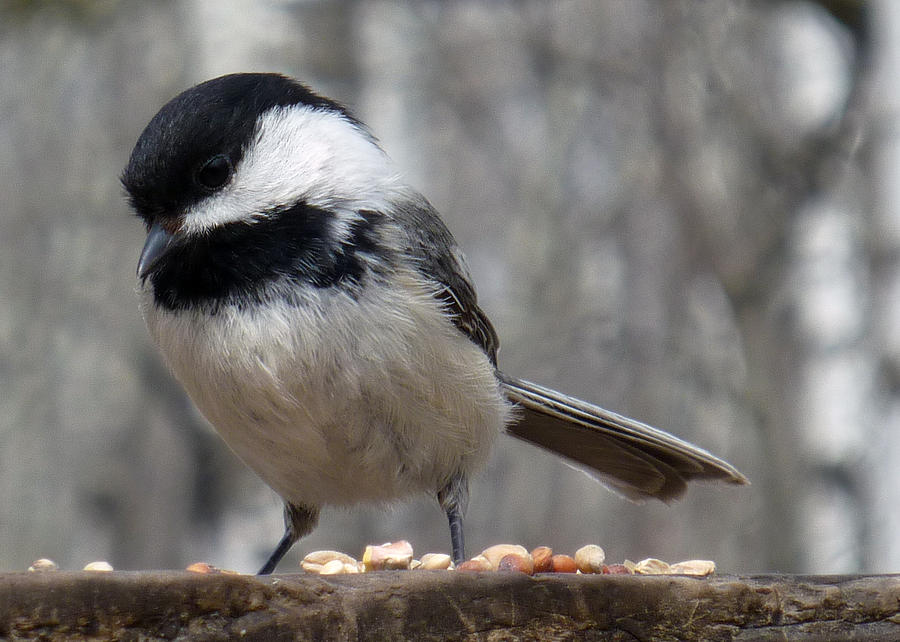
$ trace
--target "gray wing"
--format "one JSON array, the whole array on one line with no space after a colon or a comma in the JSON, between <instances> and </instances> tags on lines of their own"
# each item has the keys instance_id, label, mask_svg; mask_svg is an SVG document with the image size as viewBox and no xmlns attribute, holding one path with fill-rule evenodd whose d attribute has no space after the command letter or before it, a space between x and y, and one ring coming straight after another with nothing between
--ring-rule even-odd
<instances>
[{"instance_id":1,"label":"gray wing","mask_svg":"<svg viewBox=\"0 0 900 642\"><path fill-rule=\"evenodd\" d=\"M454 325L485 352L496 368L499 343L497 335L492 325L477 303L477 296L467 269L464 258L451 234L432 206L422 197L397 205L394 215L407 237L408 253L413 259L417 268L426 278L440 286L435 295L444 305Z\"/></svg>"},{"instance_id":2,"label":"gray wing","mask_svg":"<svg viewBox=\"0 0 900 642\"><path fill-rule=\"evenodd\" d=\"M702 449L644 424L544 387L510 377L498 371L497 375L508 399L521 407L517 419L507 427L507 432L515 437L557 453L576 465L585 468L607 486L634 501L652 498L668 501L678 498L684 493L688 481L697 479L720 480L734 484L747 484L746 478L732 466ZM495 367L499 343L495 330L477 303L477 297L462 256L452 236L431 205L421 196L397 207L395 215L407 239L407 250L419 270L427 279L440 285L436 295L444 304L456 327L483 349Z\"/></svg>"}]
</instances>

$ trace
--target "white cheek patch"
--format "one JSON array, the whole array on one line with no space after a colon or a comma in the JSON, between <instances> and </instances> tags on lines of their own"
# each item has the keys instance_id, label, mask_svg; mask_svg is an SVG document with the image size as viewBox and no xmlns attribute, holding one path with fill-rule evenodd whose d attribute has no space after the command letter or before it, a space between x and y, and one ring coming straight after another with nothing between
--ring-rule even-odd
<instances>
[{"instance_id":1,"label":"white cheek patch","mask_svg":"<svg viewBox=\"0 0 900 642\"><path fill-rule=\"evenodd\" d=\"M370 137L338 113L302 105L274 108L259 117L256 134L249 144L228 186L187 211L182 229L189 234L199 234L228 223L242 221L251 222L268 212L301 202L332 211L339 215L336 226L345 227L360 209L385 210L402 189L391 161ZM348 216L342 221L341 212Z\"/></svg>"}]
</instances>

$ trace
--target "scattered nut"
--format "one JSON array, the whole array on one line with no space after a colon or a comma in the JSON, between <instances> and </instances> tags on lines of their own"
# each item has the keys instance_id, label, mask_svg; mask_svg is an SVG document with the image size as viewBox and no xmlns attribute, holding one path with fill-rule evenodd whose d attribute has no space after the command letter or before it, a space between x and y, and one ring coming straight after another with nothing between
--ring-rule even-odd
<instances>
[{"instance_id":1,"label":"scattered nut","mask_svg":"<svg viewBox=\"0 0 900 642\"><path fill-rule=\"evenodd\" d=\"M327 550L315 551L308 554L302 560L300 565L303 570L310 573L320 574L324 566L330 562L336 560L340 561L344 565L357 566L358 562L350 556L337 551Z\"/></svg>"},{"instance_id":2,"label":"scattered nut","mask_svg":"<svg viewBox=\"0 0 900 642\"><path fill-rule=\"evenodd\" d=\"M640 574L668 574L671 572L671 568L669 564L661 560L653 558L647 558L634 565L634 572Z\"/></svg>"},{"instance_id":3,"label":"scattered nut","mask_svg":"<svg viewBox=\"0 0 900 642\"><path fill-rule=\"evenodd\" d=\"M44 558L36 560L29 566L28 571L31 572L41 572L58 570L58 565L54 561Z\"/></svg>"},{"instance_id":4,"label":"scattered nut","mask_svg":"<svg viewBox=\"0 0 900 642\"><path fill-rule=\"evenodd\" d=\"M558 573L574 573L578 570L575 560L570 556L562 554L556 554L551 557L551 567L553 572Z\"/></svg>"},{"instance_id":5,"label":"scattered nut","mask_svg":"<svg viewBox=\"0 0 900 642\"><path fill-rule=\"evenodd\" d=\"M575 553L574 558L578 569L583 573L602 573L603 564L605 560L605 552L599 545L589 544L578 549Z\"/></svg>"},{"instance_id":6,"label":"scattered nut","mask_svg":"<svg viewBox=\"0 0 900 642\"><path fill-rule=\"evenodd\" d=\"M401 540L397 542L389 543L378 546L370 545L366 546L362 561L366 571L409 569L413 556L413 548L407 540Z\"/></svg>"},{"instance_id":7,"label":"scattered nut","mask_svg":"<svg viewBox=\"0 0 900 642\"><path fill-rule=\"evenodd\" d=\"M450 568L452 561L450 555L439 553L428 553L423 555L417 567L423 570L444 570Z\"/></svg>"},{"instance_id":8,"label":"scattered nut","mask_svg":"<svg viewBox=\"0 0 900 642\"><path fill-rule=\"evenodd\" d=\"M483 555L479 555L460 564L456 568L457 571L488 571L492 570L491 564Z\"/></svg>"},{"instance_id":9,"label":"scattered nut","mask_svg":"<svg viewBox=\"0 0 900 642\"><path fill-rule=\"evenodd\" d=\"M343 573L345 564L339 559L332 559L324 564L319 571L319 575L330 575Z\"/></svg>"},{"instance_id":10,"label":"scattered nut","mask_svg":"<svg viewBox=\"0 0 900 642\"><path fill-rule=\"evenodd\" d=\"M491 570L498 570L500 560L505 556L511 554L517 555L523 558L530 558L530 553L522 546L514 544L499 544L490 547L482 551L481 555L488 560L491 566ZM533 569L533 560L531 564Z\"/></svg>"},{"instance_id":11,"label":"scattered nut","mask_svg":"<svg viewBox=\"0 0 900 642\"><path fill-rule=\"evenodd\" d=\"M185 570L189 572L201 574L205 574L220 573L221 571L216 567L204 562L199 562L191 564Z\"/></svg>"},{"instance_id":12,"label":"scattered nut","mask_svg":"<svg viewBox=\"0 0 900 642\"><path fill-rule=\"evenodd\" d=\"M714 561L708 560L688 560L680 562L671 565L670 572L674 574L680 574L696 576L707 576L715 573L716 567Z\"/></svg>"},{"instance_id":13,"label":"scattered nut","mask_svg":"<svg viewBox=\"0 0 900 642\"><path fill-rule=\"evenodd\" d=\"M533 561L530 555L526 556L522 556L517 554L511 553L502 557L498 565L498 571L509 571L520 572L528 575L532 575L534 571L534 566Z\"/></svg>"},{"instance_id":14,"label":"scattered nut","mask_svg":"<svg viewBox=\"0 0 900 642\"><path fill-rule=\"evenodd\" d=\"M426 553L419 559L413 559L413 549L409 541L402 540L392 543L366 546L362 561L337 551L327 550L310 552L300 564L305 571L322 575L357 573L379 570L405 569L479 571L512 571L528 574L552 572L559 573L612 574L680 574L701 577L715 573L715 563L710 560L687 560L671 565L659 559L648 558L636 563L627 559L621 564L604 564L605 552L599 545L589 544L578 549L573 556L554 553L550 547L538 546L529 553L524 547L514 544L500 544L489 547L480 554L456 566L449 555L442 553ZM197 573L233 573L205 563L194 563L185 570ZM56 570L56 564L50 560L40 559L33 563L29 571ZM95 562L86 566L85 570L113 570L107 562Z\"/></svg>"},{"instance_id":15,"label":"scattered nut","mask_svg":"<svg viewBox=\"0 0 900 642\"><path fill-rule=\"evenodd\" d=\"M112 566L108 562L104 561L96 561L88 564L83 568L84 571L105 572L109 572L114 570Z\"/></svg>"},{"instance_id":16,"label":"scattered nut","mask_svg":"<svg viewBox=\"0 0 900 642\"><path fill-rule=\"evenodd\" d=\"M551 556L552 558L553 553L551 548L544 546L540 546L531 551L531 555L533 560L533 573L543 573L552 571Z\"/></svg>"},{"instance_id":17,"label":"scattered nut","mask_svg":"<svg viewBox=\"0 0 900 642\"><path fill-rule=\"evenodd\" d=\"M356 561L353 557L341 552L332 550L323 550L311 552L304 557L303 561L313 564L323 565L328 562L334 559L339 559L343 562L348 563L352 563Z\"/></svg>"}]
</instances>

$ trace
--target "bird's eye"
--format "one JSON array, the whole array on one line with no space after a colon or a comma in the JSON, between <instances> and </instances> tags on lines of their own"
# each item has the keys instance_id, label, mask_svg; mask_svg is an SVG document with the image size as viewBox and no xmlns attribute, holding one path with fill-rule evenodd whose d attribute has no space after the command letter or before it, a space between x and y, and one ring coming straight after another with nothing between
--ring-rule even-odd
<instances>
[{"instance_id":1,"label":"bird's eye","mask_svg":"<svg viewBox=\"0 0 900 642\"><path fill-rule=\"evenodd\" d=\"M226 184L231 177L233 169L230 159L224 155L218 155L213 157L204 163L197 172L196 179L199 184L207 189L214 190L219 188Z\"/></svg>"}]
</instances>

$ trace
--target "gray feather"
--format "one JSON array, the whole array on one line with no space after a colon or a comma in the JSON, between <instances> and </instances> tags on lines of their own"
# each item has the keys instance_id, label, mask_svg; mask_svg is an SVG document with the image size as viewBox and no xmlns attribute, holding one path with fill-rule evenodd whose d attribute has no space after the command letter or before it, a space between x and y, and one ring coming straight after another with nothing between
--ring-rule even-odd
<instances>
[{"instance_id":1,"label":"gray feather","mask_svg":"<svg viewBox=\"0 0 900 642\"><path fill-rule=\"evenodd\" d=\"M520 407L519 420L507 426L507 432L513 436L561 455L580 467L585 468L607 486L634 501L652 498L669 501L679 498L685 491L687 482L693 480L717 480L739 485L748 484L747 479L731 465L704 450L667 433L610 411L538 385L499 374L506 397Z\"/></svg>"}]
</instances>

